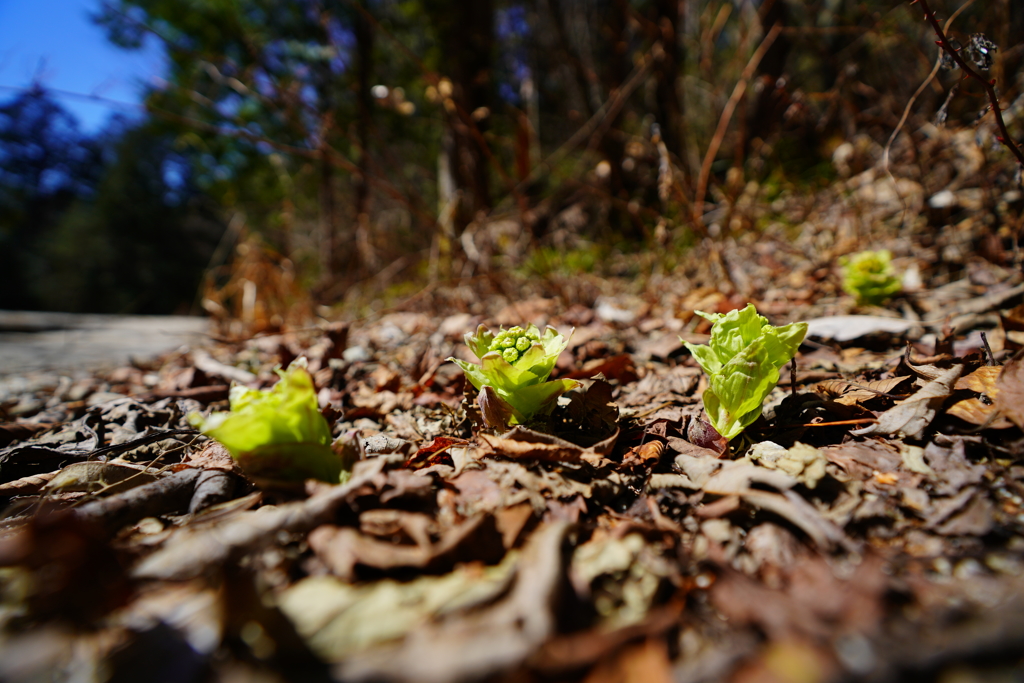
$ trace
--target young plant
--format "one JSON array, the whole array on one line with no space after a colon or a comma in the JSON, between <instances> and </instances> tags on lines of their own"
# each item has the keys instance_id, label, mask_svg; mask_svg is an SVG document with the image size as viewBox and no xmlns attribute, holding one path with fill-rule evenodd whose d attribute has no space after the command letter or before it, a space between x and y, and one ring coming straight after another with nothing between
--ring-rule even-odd
<instances>
[{"instance_id":1,"label":"young plant","mask_svg":"<svg viewBox=\"0 0 1024 683\"><path fill-rule=\"evenodd\" d=\"M723 314L695 312L713 323L710 340L706 346L683 342L709 378L709 385L703 395L703 403L711 425L725 438L730 440L739 434L760 416L763 402L779 381L779 370L793 358L807 331L807 323L793 323L779 327L772 326L765 317L759 315L751 303L746 308Z\"/></svg>"},{"instance_id":2,"label":"young plant","mask_svg":"<svg viewBox=\"0 0 1024 683\"><path fill-rule=\"evenodd\" d=\"M213 413L208 418L196 413L189 414L189 421L204 434L215 439L224 445L243 470L252 476L283 481L298 481L311 478L337 484L342 478L342 459L331 450L331 432L327 422L320 412L311 376L307 370L304 357L291 364L286 371L277 370L281 380L268 390L258 390L236 385L231 388L229 396L230 412Z\"/></svg>"},{"instance_id":3,"label":"young plant","mask_svg":"<svg viewBox=\"0 0 1024 683\"><path fill-rule=\"evenodd\" d=\"M839 259L843 274L843 289L856 298L858 304L882 305L901 290L901 282L894 272L891 262L892 254L887 250L862 252Z\"/></svg>"},{"instance_id":4,"label":"young plant","mask_svg":"<svg viewBox=\"0 0 1024 683\"><path fill-rule=\"evenodd\" d=\"M536 326L531 324L524 329L518 325L507 330L501 329L496 335L481 324L475 335L467 332L465 339L467 346L481 361L479 365L453 358L448 359L458 364L474 387L480 392L478 400L486 423L492 427L503 428L509 424L523 424L532 417L550 410L559 396L578 385L577 381L568 379L547 381L560 354L566 347L569 341L549 326L542 336Z\"/></svg>"}]
</instances>

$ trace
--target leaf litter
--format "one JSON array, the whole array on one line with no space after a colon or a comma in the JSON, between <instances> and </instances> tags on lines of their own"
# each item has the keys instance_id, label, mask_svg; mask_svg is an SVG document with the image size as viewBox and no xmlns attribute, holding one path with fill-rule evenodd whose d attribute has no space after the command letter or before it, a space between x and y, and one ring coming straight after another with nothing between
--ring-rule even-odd
<instances>
[{"instance_id":1,"label":"leaf litter","mask_svg":"<svg viewBox=\"0 0 1024 683\"><path fill-rule=\"evenodd\" d=\"M677 323L698 306L728 312L743 302L705 297L666 313L655 307L612 327L598 315L562 320L551 305L523 306L533 319L459 314L436 320L422 314L394 313L350 326L305 330L170 355L148 368L98 378L73 402L34 388L39 411L7 422L0 457L0 582L3 596L0 679L18 681L83 666L100 678L138 675L137 667L184 667L181 680L226 680L239 671L259 671L264 680L415 681L540 680L745 680L783 669L790 680L901 680L978 652L1012 652L1024 634L1019 606L1024 604L1024 465L1020 465L1024 371L1008 340L992 361L977 350L957 350L947 334L900 348L901 329L864 322L863 333L804 344L793 376L784 368L762 416L732 443L719 438L700 411L707 380L680 344ZM221 446L190 429L185 416L226 407L228 379L264 390L296 356L306 357L320 411L331 427L335 449L355 464L346 483L276 481L246 474ZM446 357L461 356L460 336L487 321L577 329L555 366L554 378L576 380L550 413L508 430L487 429L475 391ZM898 336L869 350L855 345L879 331Z\"/></svg>"}]
</instances>

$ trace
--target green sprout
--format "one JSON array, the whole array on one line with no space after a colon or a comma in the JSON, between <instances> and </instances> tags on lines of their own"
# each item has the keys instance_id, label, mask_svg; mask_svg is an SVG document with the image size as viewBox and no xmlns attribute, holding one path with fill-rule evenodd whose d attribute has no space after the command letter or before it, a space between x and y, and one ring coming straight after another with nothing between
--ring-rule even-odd
<instances>
[{"instance_id":1,"label":"green sprout","mask_svg":"<svg viewBox=\"0 0 1024 683\"><path fill-rule=\"evenodd\" d=\"M536 326L531 324L525 328L518 326L494 334L482 324L475 334L465 334L465 343L482 363L478 365L453 358L448 359L458 364L474 387L481 392L479 399L485 421L490 426L503 427L507 424L523 424L533 416L551 409L559 396L578 385L574 379L548 380L560 353L567 347L568 340L549 326L542 336Z\"/></svg>"},{"instance_id":2,"label":"green sprout","mask_svg":"<svg viewBox=\"0 0 1024 683\"><path fill-rule=\"evenodd\" d=\"M901 290L901 280L896 276L891 263L892 255L887 249L877 251L866 251L841 258L839 262L843 273L843 289L856 298L858 304L881 305Z\"/></svg>"},{"instance_id":3,"label":"green sprout","mask_svg":"<svg viewBox=\"0 0 1024 683\"><path fill-rule=\"evenodd\" d=\"M328 423L320 413L312 379L306 368L305 358L299 358L284 371L277 370L281 380L268 390L258 390L236 385L231 388L229 396L230 412L213 413L208 418L193 412L188 417L190 422L204 434L219 441L248 474L273 480L296 481L312 478L336 484L343 478L342 461L331 449L331 432Z\"/></svg>"},{"instance_id":4,"label":"green sprout","mask_svg":"<svg viewBox=\"0 0 1024 683\"><path fill-rule=\"evenodd\" d=\"M772 326L765 317L759 315L752 303L743 309L723 314L695 312L713 323L710 340L706 346L683 342L709 378L709 385L703 395L703 401L710 423L725 439L730 440L739 434L760 416L763 402L779 381L779 370L793 358L807 331L807 323L793 323L779 327Z\"/></svg>"}]
</instances>

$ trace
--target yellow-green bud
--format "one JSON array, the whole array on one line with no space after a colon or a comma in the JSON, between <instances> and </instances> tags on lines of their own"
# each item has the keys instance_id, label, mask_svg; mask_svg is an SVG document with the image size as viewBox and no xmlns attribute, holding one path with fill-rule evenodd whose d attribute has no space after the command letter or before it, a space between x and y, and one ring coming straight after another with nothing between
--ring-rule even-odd
<instances>
[{"instance_id":1,"label":"yellow-green bud","mask_svg":"<svg viewBox=\"0 0 1024 683\"><path fill-rule=\"evenodd\" d=\"M529 350L535 341L539 341L539 334L531 333L518 326L514 326L509 329L501 331L495 336L490 348L493 351L499 351L508 363L513 364L519 360L525 352Z\"/></svg>"}]
</instances>

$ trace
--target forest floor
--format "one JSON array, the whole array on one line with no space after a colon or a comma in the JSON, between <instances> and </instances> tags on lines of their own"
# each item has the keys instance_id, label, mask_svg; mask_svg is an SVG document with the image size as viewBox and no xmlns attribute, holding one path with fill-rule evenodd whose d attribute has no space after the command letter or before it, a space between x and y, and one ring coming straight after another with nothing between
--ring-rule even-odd
<instances>
[{"instance_id":1,"label":"forest floor","mask_svg":"<svg viewBox=\"0 0 1024 683\"><path fill-rule=\"evenodd\" d=\"M765 227L699 243L674 270L637 256L618 278L569 272L528 279L502 270L428 287L404 302L368 317L260 333L223 320L221 337L107 371L0 384L0 497L7 502L0 525L0 680L293 681L784 681L1021 680L1024 639L1024 364L1014 356L1024 340L1024 293L1017 255L1000 231L1021 204L1019 191L948 190L902 180L896 195L885 177L869 171L817 195L788 197L760 210L757 197L733 197L736 216ZM322 410L354 470L346 484L285 485L246 476L221 446L190 429L187 414L225 408L231 383L268 388L281 366L305 356ZM680 340L707 342L709 325L693 311L728 312L749 302L776 324L807 320L810 328L792 373L785 369L761 419L727 447L707 434L700 397L708 381ZM479 325L548 324L571 336L554 375L582 380L540 432L521 429L499 434L475 424L462 373L447 357L473 358L461 340ZM884 308L858 308L838 287L836 257L858 248L891 248L905 291Z\"/></svg>"}]
</instances>

